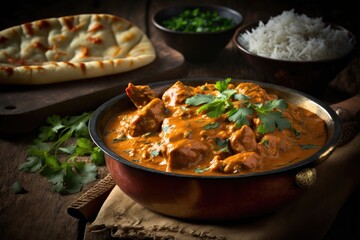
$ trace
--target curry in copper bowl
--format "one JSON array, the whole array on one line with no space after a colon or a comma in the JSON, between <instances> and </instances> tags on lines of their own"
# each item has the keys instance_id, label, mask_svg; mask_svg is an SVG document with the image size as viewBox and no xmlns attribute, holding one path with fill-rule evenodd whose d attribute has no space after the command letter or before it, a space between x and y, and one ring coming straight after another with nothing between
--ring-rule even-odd
<instances>
[{"instance_id":1,"label":"curry in copper bowl","mask_svg":"<svg viewBox=\"0 0 360 240\"><path fill-rule=\"evenodd\" d=\"M275 210L294 200L316 181L316 172L315 167L327 158L335 148L340 136L340 121L332 109L318 100L297 91L271 84L227 78L198 78L184 79L136 86L129 82L126 92L108 101L97 109L90 122L90 133L95 143L104 151L108 170L116 183L128 196L153 211L170 216L194 220L215 221L231 220L254 216Z\"/></svg>"}]
</instances>

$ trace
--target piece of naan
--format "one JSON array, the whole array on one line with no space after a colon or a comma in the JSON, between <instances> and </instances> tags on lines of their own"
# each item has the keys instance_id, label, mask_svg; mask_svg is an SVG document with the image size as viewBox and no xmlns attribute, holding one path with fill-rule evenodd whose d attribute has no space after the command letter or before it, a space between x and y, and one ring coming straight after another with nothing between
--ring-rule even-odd
<instances>
[{"instance_id":1,"label":"piece of naan","mask_svg":"<svg viewBox=\"0 0 360 240\"><path fill-rule=\"evenodd\" d=\"M146 65L154 61L156 57L154 46L143 31L126 19L108 14L80 14L82 15L66 16L58 18L50 18L27 23L0 31L0 84L46 84L90 78L130 71Z\"/></svg>"}]
</instances>

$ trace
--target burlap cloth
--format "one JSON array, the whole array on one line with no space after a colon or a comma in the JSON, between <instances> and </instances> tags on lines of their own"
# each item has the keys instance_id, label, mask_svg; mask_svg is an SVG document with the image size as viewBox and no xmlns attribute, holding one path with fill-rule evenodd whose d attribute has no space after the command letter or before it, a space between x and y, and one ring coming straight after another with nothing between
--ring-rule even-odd
<instances>
[{"instance_id":1,"label":"burlap cloth","mask_svg":"<svg viewBox=\"0 0 360 240\"><path fill-rule=\"evenodd\" d=\"M129 198L116 186L111 192L101 208L96 218L91 224L89 230L94 233L110 229L112 236L122 239L214 239L242 240L249 239L322 239L329 229L341 207L350 195L358 186L360 178L360 134L357 134L351 141L336 150L326 161L317 167L317 182L299 199L280 210L269 215L234 222L202 224L185 221L157 214L143 207Z\"/></svg>"}]
</instances>

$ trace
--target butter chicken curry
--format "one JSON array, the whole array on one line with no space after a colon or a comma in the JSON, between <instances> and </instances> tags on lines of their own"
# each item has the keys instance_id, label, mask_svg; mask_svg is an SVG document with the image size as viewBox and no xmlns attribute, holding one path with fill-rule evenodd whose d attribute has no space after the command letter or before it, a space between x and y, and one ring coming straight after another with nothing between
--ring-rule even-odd
<instances>
[{"instance_id":1,"label":"butter chicken curry","mask_svg":"<svg viewBox=\"0 0 360 240\"><path fill-rule=\"evenodd\" d=\"M327 138L325 122L315 114L305 109L286 102L275 95L267 92L258 85L250 82L242 82L236 85L231 83L231 78L225 80L193 87L178 81L165 91L162 96L158 96L150 87L145 85L137 86L129 83L125 91L137 109L120 113L112 119L106 129L105 138L105 144L122 157L137 164L163 171L190 174L204 174L208 175L239 174L263 171L279 168L304 159L318 151L325 142Z\"/></svg>"}]
</instances>

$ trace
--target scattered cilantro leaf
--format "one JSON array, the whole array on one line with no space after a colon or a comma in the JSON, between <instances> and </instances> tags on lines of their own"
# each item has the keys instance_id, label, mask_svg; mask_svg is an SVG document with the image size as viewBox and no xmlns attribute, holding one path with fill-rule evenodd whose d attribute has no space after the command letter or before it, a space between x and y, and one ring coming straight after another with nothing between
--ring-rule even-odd
<instances>
[{"instance_id":1,"label":"scattered cilantro leaf","mask_svg":"<svg viewBox=\"0 0 360 240\"><path fill-rule=\"evenodd\" d=\"M91 152L90 158L91 162L92 162L97 166L102 166L106 163L105 162L104 156L102 151L99 147L95 146L93 149L92 154Z\"/></svg>"},{"instance_id":2,"label":"scattered cilantro leaf","mask_svg":"<svg viewBox=\"0 0 360 240\"><path fill-rule=\"evenodd\" d=\"M25 189L24 188L20 182L19 181L15 181L12 186L11 188L14 193L17 194L21 194L29 192Z\"/></svg>"},{"instance_id":3,"label":"scattered cilantro leaf","mask_svg":"<svg viewBox=\"0 0 360 240\"><path fill-rule=\"evenodd\" d=\"M47 118L47 125L40 127L38 136L34 141L32 145L28 147L26 161L19 166L19 170L25 172L38 173L47 178L52 185L52 190L61 194L72 194L80 191L84 185L96 179L97 171L97 166L104 165L104 157L102 151L91 141L88 130L88 124L91 117L91 113L84 113L77 116L67 116L63 118L57 115L52 115ZM77 160L78 156L90 156L91 163L82 162ZM70 144L72 139L76 139L76 143Z\"/></svg>"}]
</instances>

